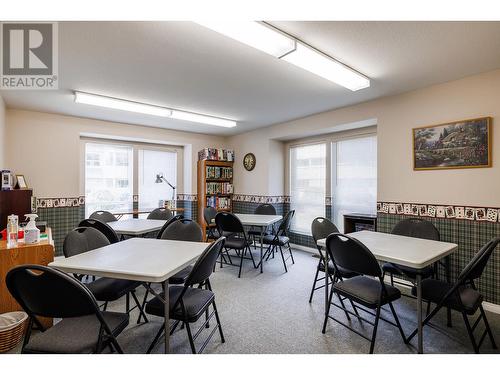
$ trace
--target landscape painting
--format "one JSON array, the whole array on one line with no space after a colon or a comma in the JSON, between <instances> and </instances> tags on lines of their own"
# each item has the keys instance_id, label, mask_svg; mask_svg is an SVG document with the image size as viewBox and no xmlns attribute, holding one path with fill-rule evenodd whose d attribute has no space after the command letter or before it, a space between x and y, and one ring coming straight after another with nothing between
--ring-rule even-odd
<instances>
[{"instance_id":1,"label":"landscape painting","mask_svg":"<svg viewBox=\"0 0 500 375\"><path fill-rule=\"evenodd\" d=\"M440 169L457 168L491 167L491 117L480 118L418 128L413 129L413 138L414 170Z\"/></svg>"}]
</instances>

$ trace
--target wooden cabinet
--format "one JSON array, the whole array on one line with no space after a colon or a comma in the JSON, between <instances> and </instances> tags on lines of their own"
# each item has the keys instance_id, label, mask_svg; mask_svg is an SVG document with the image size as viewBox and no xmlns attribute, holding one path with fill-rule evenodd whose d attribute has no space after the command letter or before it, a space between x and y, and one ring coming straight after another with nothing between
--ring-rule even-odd
<instances>
[{"instance_id":1,"label":"wooden cabinet","mask_svg":"<svg viewBox=\"0 0 500 375\"><path fill-rule=\"evenodd\" d=\"M234 188L233 181L233 162L209 160L198 160L197 190L198 194L197 201L197 213L198 221L202 228L204 234L206 231L206 224L204 220L203 212L205 207L210 206L214 207L219 211L232 211L232 200Z\"/></svg>"},{"instance_id":2,"label":"wooden cabinet","mask_svg":"<svg viewBox=\"0 0 500 375\"><path fill-rule=\"evenodd\" d=\"M32 189L17 189L15 190L10 190L0 191L0 230L2 230L6 227L7 223L7 217L12 214L18 215L20 223L25 220L24 215L31 213L31 207Z\"/></svg>"},{"instance_id":3,"label":"wooden cabinet","mask_svg":"<svg viewBox=\"0 0 500 375\"><path fill-rule=\"evenodd\" d=\"M17 247L8 249L5 240L0 241L0 313L22 310L8 290L6 285L5 278L8 271L16 266L24 264L30 264L47 265L54 260L54 248L50 228L47 228L47 238L42 240L36 244L28 244L20 243ZM52 324L52 319L44 318L40 318L41 324L45 327L50 327Z\"/></svg>"}]
</instances>

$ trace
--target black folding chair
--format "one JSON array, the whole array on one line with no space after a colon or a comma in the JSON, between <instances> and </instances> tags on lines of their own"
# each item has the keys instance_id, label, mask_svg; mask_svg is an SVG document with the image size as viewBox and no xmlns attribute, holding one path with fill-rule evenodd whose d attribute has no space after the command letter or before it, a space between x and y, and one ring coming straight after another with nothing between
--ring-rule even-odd
<instances>
[{"instance_id":1,"label":"black folding chair","mask_svg":"<svg viewBox=\"0 0 500 375\"><path fill-rule=\"evenodd\" d=\"M493 348L497 349L495 341L485 313L482 306L483 298L482 294L476 289L475 280L480 278L484 270L491 255L500 242L500 237L496 237L485 244L466 266L459 275L457 281L453 284L438 280L432 279L421 280L422 298L427 300L436 304L436 306L426 317L422 322L422 326L427 325L442 307L450 308L461 313L470 339L475 353L479 353L479 350L487 334L491 342ZM475 329L477 328L482 319L485 329L477 344L474 334ZM479 315L471 327L468 316L474 316L479 309ZM417 333L417 329L408 338L410 341ZM412 290L412 294L417 295L415 286Z\"/></svg>"},{"instance_id":2,"label":"black folding chair","mask_svg":"<svg viewBox=\"0 0 500 375\"><path fill-rule=\"evenodd\" d=\"M167 221L158 232L156 237L157 239L161 239L164 231L166 230L168 226L178 220L180 220L184 218L183 215L179 214L174 216Z\"/></svg>"},{"instance_id":3,"label":"black folding chair","mask_svg":"<svg viewBox=\"0 0 500 375\"><path fill-rule=\"evenodd\" d=\"M127 313L138 307L140 312L139 320L142 316L147 323L146 315L145 315L141 304L138 300L134 290L143 284L137 281L100 277L86 285L98 301L104 302L103 309L105 311L109 302L117 300L125 296L126 298L126 311ZM63 245L63 252L66 258L106 246L110 244L105 235L95 228L89 227L77 227L68 233L65 238ZM134 300L136 306L130 310L130 294ZM81 276L76 275L74 275L79 278Z\"/></svg>"},{"instance_id":4,"label":"black folding chair","mask_svg":"<svg viewBox=\"0 0 500 375\"><path fill-rule=\"evenodd\" d=\"M207 233L206 232L207 239L217 239L219 236L215 222L215 218L217 214L217 210L213 207L209 206L210 207L205 207L203 212L204 220L206 225Z\"/></svg>"},{"instance_id":5,"label":"black folding chair","mask_svg":"<svg viewBox=\"0 0 500 375\"><path fill-rule=\"evenodd\" d=\"M240 258L238 278L240 278L242 269L243 259L248 259L252 260L254 268L258 268L253 257L250 247L251 242L247 237L245 230L240 220L234 214L226 212L219 212L215 218L216 225L220 236L226 236L226 238L223 249L221 251L221 257L220 261L221 269L223 264L238 266L232 262L232 257L229 251L233 249L236 253L236 256ZM244 257L248 253L250 257Z\"/></svg>"},{"instance_id":6,"label":"black folding chair","mask_svg":"<svg viewBox=\"0 0 500 375\"><path fill-rule=\"evenodd\" d=\"M291 259L294 265L294 260L292 250L290 244L290 240L288 236L288 232L290 227L291 221L295 213L295 210L290 210L285 216L281 222L275 234L269 234L263 237L263 244L269 245L264 254L262 258L268 260L272 254L274 258L274 253L275 249L279 249L285 270L287 273L287 269L286 260ZM289 250L289 257L285 259L283 252L283 247Z\"/></svg>"},{"instance_id":7,"label":"black folding chair","mask_svg":"<svg viewBox=\"0 0 500 375\"><path fill-rule=\"evenodd\" d=\"M401 292L396 288L383 282L381 267L369 249L359 241L346 235L335 233L328 236L326 240L326 246L328 253L334 264L336 274L340 275L339 266L350 270L360 275L346 280L339 277L337 282L333 284L330 292L329 301L322 332L325 333L327 323L329 318L371 342L369 354L373 354L378 325L380 319L398 328L404 343L408 343L392 303L401 297ZM371 338L347 324L330 315L331 304L345 312L346 316L353 315L361 322L365 322L373 326ZM343 305L342 297L348 299L357 308L375 317L375 321L373 322L361 316L357 311L352 312ZM388 304L396 322L392 322L380 316L381 307ZM333 293L339 298L341 305L332 302ZM375 314L370 310L376 310Z\"/></svg>"},{"instance_id":8,"label":"black folding chair","mask_svg":"<svg viewBox=\"0 0 500 375\"><path fill-rule=\"evenodd\" d=\"M89 217L89 219L96 219L106 223L109 222L116 221L118 220L115 215L107 211L104 211L100 210L102 211L96 211L92 213Z\"/></svg>"},{"instance_id":9,"label":"black folding chair","mask_svg":"<svg viewBox=\"0 0 500 375\"><path fill-rule=\"evenodd\" d=\"M320 272L325 272L325 258L322 251L322 247L317 245L318 240L328 237L331 233L339 233L338 228L329 219L322 217L318 217L313 220L311 227L312 236L318 250L319 256L319 260L310 294L309 303L311 303L313 298L314 292L319 289L324 288L325 284L320 282L320 286L316 287L317 282L323 281L325 277L318 277ZM328 267L329 283L336 281L334 262L329 261ZM337 266L340 273L339 277L343 278L350 278L356 276L357 274L341 267Z\"/></svg>"},{"instance_id":10,"label":"black folding chair","mask_svg":"<svg viewBox=\"0 0 500 375\"><path fill-rule=\"evenodd\" d=\"M76 279L60 271L42 265L21 265L10 270L6 276L6 283L10 292L29 317L28 327L22 346L21 353L55 353L59 354L68 353L76 354L89 353L99 353L108 346L112 351L123 352L116 339L129 323L129 317L127 313L107 312L101 312L95 298L87 287ZM36 317L63 318L53 326L45 330ZM33 325L37 326L42 332L31 337Z\"/></svg>"},{"instance_id":11,"label":"black folding chair","mask_svg":"<svg viewBox=\"0 0 500 375\"><path fill-rule=\"evenodd\" d=\"M78 227L90 227L94 228L98 230L103 234L104 234L110 243L114 243L119 242L119 238L116 232L105 222L103 222L97 219L83 219L78 225Z\"/></svg>"},{"instance_id":12,"label":"black folding chair","mask_svg":"<svg viewBox=\"0 0 500 375\"><path fill-rule=\"evenodd\" d=\"M261 204L255 209L254 214L261 215L276 215L276 210L274 206L266 203L267 204ZM260 236L261 234L260 230L251 228L248 232L248 235L251 239L253 243L255 248L257 247L257 243L256 239L261 237ZM264 233L264 235L268 235L274 233L274 226L271 226L271 228L265 228Z\"/></svg>"},{"instance_id":13,"label":"black folding chair","mask_svg":"<svg viewBox=\"0 0 500 375\"><path fill-rule=\"evenodd\" d=\"M212 273L218 257L224 245L225 238L222 237L209 245L194 265L183 286L171 286L168 291L169 295L169 307L170 319L177 320L172 327L170 334L173 334L180 321L185 324L192 353L195 354L203 351L218 328L222 343L226 342L223 333L215 301L215 295L212 290L209 279ZM164 304L157 296L147 303L146 308L146 312L155 316L164 317ZM217 323L201 346L200 351L196 351L195 342L196 339L204 329L209 327L209 321L215 316ZM163 324L146 353L150 353L156 345L164 332L164 325ZM205 321L193 335L191 331L191 324L197 322L204 313L206 317ZM210 306L213 306L213 311L208 315ZM163 294L159 295L163 298Z\"/></svg>"},{"instance_id":14,"label":"black folding chair","mask_svg":"<svg viewBox=\"0 0 500 375\"><path fill-rule=\"evenodd\" d=\"M171 210L167 208L157 208L148 214L147 219L166 220L172 219L171 218L175 215L173 215Z\"/></svg>"}]
</instances>

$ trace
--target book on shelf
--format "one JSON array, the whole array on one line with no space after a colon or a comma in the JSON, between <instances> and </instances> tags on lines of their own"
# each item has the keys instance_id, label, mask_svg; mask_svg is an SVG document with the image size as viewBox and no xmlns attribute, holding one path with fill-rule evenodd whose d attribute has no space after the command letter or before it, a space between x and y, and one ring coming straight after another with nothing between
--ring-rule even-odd
<instances>
[{"instance_id":1,"label":"book on shelf","mask_svg":"<svg viewBox=\"0 0 500 375\"><path fill-rule=\"evenodd\" d=\"M223 161L227 161L231 162L234 161L234 150L228 150L219 148L204 148L198 152L198 160L206 160Z\"/></svg>"},{"instance_id":2,"label":"book on shelf","mask_svg":"<svg viewBox=\"0 0 500 375\"><path fill-rule=\"evenodd\" d=\"M227 197L223 197L211 196L207 198L207 207L213 207L218 210L223 210L232 208L231 207L231 198Z\"/></svg>"},{"instance_id":3,"label":"book on shelf","mask_svg":"<svg viewBox=\"0 0 500 375\"><path fill-rule=\"evenodd\" d=\"M231 179L233 176L233 169L234 168L230 167L206 166L206 178L209 179Z\"/></svg>"},{"instance_id":4,"label":"book on shelf","mask_svg":"<svg viewBox=\"0 0 500 375\"><path fill-rule=\"evenodd\" d=\"M207 194L232 194L233 192L233 186L231 183L227 182L207 182L206 185L206 190Z\"/></svg>"}]
</instances>

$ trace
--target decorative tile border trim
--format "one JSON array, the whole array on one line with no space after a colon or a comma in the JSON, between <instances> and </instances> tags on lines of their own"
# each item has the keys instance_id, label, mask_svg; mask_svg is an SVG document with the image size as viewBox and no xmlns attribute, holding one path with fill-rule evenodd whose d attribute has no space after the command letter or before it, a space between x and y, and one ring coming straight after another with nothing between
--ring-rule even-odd
<instances>
[{"instance_id":1,"label":"decorative tile border trim","mask_svg":"<svg viewBox=\"0 0 500 375\"><path fill-rule=\"evenodd\" d=\"M290 196L275 196L255 195L233 194L233 200L235 201L255 203L266 203L275 204L286 203L290 203Z\"/></svg>"},{"instance_id":2,"label":"decorative tile border trim","mask_svg":"<svg viewBox=\"0 0 500 375\"><path fill-rule=\"evenodd\" d=\"M197 195L195 194L177 194L176 198L177 200L190 201L197 201Z\"/></svg>"},{"instance_id":3,"label":"decorative tile border trim","mask_svg":"<svg viewBox=\"0 0 500 375\"><path fill-rule=\"evenodd\" d=\"M447 218L476 221L500 222L500 208L468 206L444 205L430 204L408 203L384 202L377 202L377 213L384 213L404 215L426 217Z\"/></svg>"},{"instance_id":4,"label":"decorative tile border trim","mask_svg":"<svg viewBox=\"0 0 500 375\"><path fill-rule=\"evenodd\" d=\"M36 208L48 208L77 207L81 206L85 204L85 196L78 196L80 197L60 198L36 198Z\"/></svg>"}]
</instances>

